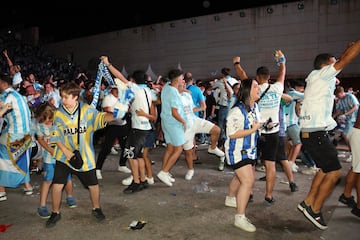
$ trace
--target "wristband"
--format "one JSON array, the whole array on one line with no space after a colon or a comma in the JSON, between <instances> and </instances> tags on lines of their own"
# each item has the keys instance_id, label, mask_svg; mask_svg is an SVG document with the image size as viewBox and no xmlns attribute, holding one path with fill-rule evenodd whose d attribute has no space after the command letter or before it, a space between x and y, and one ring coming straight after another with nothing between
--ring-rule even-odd
<instances>
[{"instance_id":1,"label":"wristband","mask_svg":"<svg viewBox=\"0 0 360 240\"><path fill-rule=\"evenodd\" d=\"M112 64L110 63L107 65L105 66L108 67L112 66Z\"/></svg>"},{"instance_id":2,"label":"wristband","mask_svg":"<svg viewBox=\"0 0 360 240\"><path fill-rule=\"evenodd\" d=\"M286 58L283 56L282 56L278 58L275 58L276 62L277 65L280 66L280 63L284 63L285 65L286 61Z\"/></svg>"},{"instance_id":3,"label":"wristband","mask_svg":"<svg viewBox=\"0 0 360 240\"><path fill-rule=\"evenodd\" d=\"M239 64L240 66L240 62L234 62L234 64L233 62L234 66Z\"/></svg>"}]
</instances>

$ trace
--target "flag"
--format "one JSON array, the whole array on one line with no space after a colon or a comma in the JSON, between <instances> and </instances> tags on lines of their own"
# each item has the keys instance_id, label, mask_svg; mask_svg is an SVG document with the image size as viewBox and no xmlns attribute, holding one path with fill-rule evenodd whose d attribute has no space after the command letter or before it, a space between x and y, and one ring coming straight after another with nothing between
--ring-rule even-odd
<instances>
[{"instance_id":1,"label":"flag","mask_svg":"<svg viewBox=\"0 0 360 240\"><path fill-rule=\"evenodd\" d=\"M0 186L16 188L21 184L25 183L26 177L29 173L29 169L31 152L31 144L32 140L30 135L26 135L23 139L15 142L9 143L11 141L5 141L9 144L5 145L3 143L4 141L0 141ZM7 134L3 133L1 138L7 137ZM10 139L10 137L7 138Z\"/></svg>"}]
</instances>

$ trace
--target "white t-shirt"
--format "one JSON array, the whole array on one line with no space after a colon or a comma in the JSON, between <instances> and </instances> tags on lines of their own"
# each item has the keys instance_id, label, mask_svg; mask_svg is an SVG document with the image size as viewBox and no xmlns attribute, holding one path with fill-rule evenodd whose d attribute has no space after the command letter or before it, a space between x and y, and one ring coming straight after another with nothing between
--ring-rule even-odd
<instances>
[{"instance_id":1,"label":"white t-shirt","mask_svg":"<svg viewBox=\"0 0 360 240\"><path fill-rule=\"evenodd\" d=\"M193 111L194 107L195 107L193 101L192 96L187 92L182 92L181 95L182 102L183 104L184 116L186 123L187 129L191 128L194 125L195 117L196 116Z\"/></svg>"},{"instance_id":2,"label":"white t-shirt","mask_svg":"<svg viewBox=\"0 0 360 240\"><path fill-rule=\"evenodd\" d=\"M151 125L148 118L142 116L138 116L136 113L136 109L141 109L149 113L150 111L149 106L151 106L153 100L151 92L149 88L144 84L138 84L131 82L129 82L129 86L134 93L135 97L131 107L132 119L131 117L132 123L132 128L142 130L151 130ZM146 92L147 95L145 95L145 90Z\"/></svg>"},{"instance_id":3,"label":"white t-shirt","mask_svg":"<svg viewBox=\"0 0 360 240\"><path fill-rule=\"evenodd\" d=\"M261 115L261 123L263 123L269 119L270 118L271 118L273 123L277 125L270 130L261 129L261 133L267 134L274 133L279 131L279 110L281 98L284 89L284 85L283 84L279 82L275 82L274 84L270 84L270 86L269 90L266 93L260 100L258 103ZM262 94L266 89L269 85L268 83L267 83L259 85Z\"/></svg>"},{"instance_id":4,"label":"white t-shirt","mask_svg":"<svg viewBox=\"0 0 360 240\"><path fill-rule=\"evenodd\" d=\"M235 86L233 85L240 82L236 79L230 76L226 76L226 79L229 85L232 87Z\"/></svg>"},{"instance_id":5,"label":"white t-shirt","mask_svg":"<svg viewBox=\"0 0 360 240\"><path fill-rule=\"evenodd\" d=\"M313 70L308 76L305 80L306 82L306 87L304 93L304 98L301 109L299 119L301 129L307 131L331 130L338 126L332 115L334 100L334 93L336 82L336 75L342 70L336 70L333 66L335 65L333 64L321 68L320 70Z\"/></svg>"},{"instance_id":6,"label":"white t-shirt","mask_svg":"<svg viewBox=\"0 0 360 240\"><path fill-rule=\"evenodd\" d=\"M109 93L104 98L102 102L102 108L104 109L106 107L110 107L112 113L114 111L114 107L113 107L118 100L113 94ZM126 124L127 123L126 120L125 120L118 118L117 119L108 123L110 125L121 125L121 126Z\"/></svg>"}]
</instances>

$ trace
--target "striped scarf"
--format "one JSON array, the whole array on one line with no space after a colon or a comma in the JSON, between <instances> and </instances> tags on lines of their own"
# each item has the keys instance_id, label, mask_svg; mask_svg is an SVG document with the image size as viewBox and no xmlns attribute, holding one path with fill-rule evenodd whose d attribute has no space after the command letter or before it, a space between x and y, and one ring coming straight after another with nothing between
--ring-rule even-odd
<instances>
[{"instance_id":1,"label":"striped scarf","mask_svg":"<svg viewBox=\"0 0 360 240\"><path fill-rule=\"evenodd\" d=\"M90 105L96 108L97 106L100 94L100 91L101 81L103 77L108 82L110 86L114 86L115 84L115 83L108 69L105 64L101 61L98 66L98 67L95 84L93 90L93 100Z\"/></svg>"}]
</instances>

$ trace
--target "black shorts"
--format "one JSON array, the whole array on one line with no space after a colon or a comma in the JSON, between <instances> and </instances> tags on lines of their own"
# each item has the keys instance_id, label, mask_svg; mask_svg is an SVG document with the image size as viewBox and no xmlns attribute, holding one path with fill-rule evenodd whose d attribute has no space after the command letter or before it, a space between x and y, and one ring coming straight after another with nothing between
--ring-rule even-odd
<instances>
[{"instance_id":1,"label":"black shorts","mask_svg":"<svg viewBox=\"0 0 360 240\"><path fill-rule=\"evenodd\" d=\"M96 185L98 184L98 180L96 176L96 172L95 169L89 171L83 172L74 171L74 170L69 167L65 164L59 161L56 161L54 176L52 182L56 184L65 184L68 182L68 178L69 174L76 175L84 187L86 188L89 186Z\"/></svg>"},{"instance_id":2,"label":"black shorts","mask_svg":"<svg viewBox=\"0 0 360 240\"><path fill-rule=\"evenodd\" d=\"M325 173L341 169L341 165L338 158L336 149L333 143L331 142L327 132L325 131L319 131L315 132L301 132L301 141L303 145L304 149L308 151L316 164L316 166L322 170Z\"/></svg>"},{"instance_id":3,"label":"black shorts","mask_svg":"<svg viewBox=\"0 0 360 240\"><path fill-rule=\"evenodd\" d=\"M279 141L277 150L276 155L276 161L280 161L287 160L286 151L285 152L286 143L286 139L285 135L283 138L283 136L279 136Z\"/></svg>"},{"instance_id":4,"label":"black shorts","mask_svg":"<svg viewBox=\"0 0 360 240\"><path fill-rule=\"evenodd\" d=\"M246 165L250 165L249 164L253 166L255 165L256 161L257 160L253 160L248 158L246 159L245 159L233 165L232 166L233 170L239 169L240 168Z\"/></svg>"},{"instance_id":5,"label":"black shorts","mask_svg":"<svg viewBox=\"0 0 360 240\"><path fill-rule=\"evenodd\" d=\"M266 134L262 134L262 138L263 140L259 146L258 146L261 153L261 159L263 160L276 161L276 158L279 145L279 136L277 131L276 133Z\"/></svg>"},{"instance_id":6,"label":"black shorts","mask_svg":"<svg viewBox=\"0 0 360 240\"><path fill-rule=\"evenodd\" d=\"M142 150L145 144L146 137L147 137L150 132L149 130L148 130L131 129L129 132L126 144L124 151L124 157L128 158L129 159L133 159L142 158Z\"/></svg>"}]
</instances>

